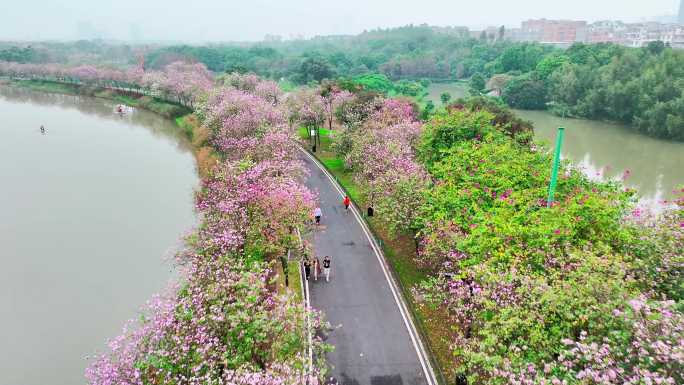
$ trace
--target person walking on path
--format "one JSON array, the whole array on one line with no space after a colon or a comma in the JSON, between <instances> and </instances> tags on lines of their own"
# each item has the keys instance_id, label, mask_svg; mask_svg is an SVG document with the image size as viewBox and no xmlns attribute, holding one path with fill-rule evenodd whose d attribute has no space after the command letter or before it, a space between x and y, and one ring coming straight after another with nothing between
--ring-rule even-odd
<instances>
[{"instance_id":1,"label":"person walking on path","mask_svg":"<svg viewBox=\"0 0 684 385\"><path fill-rule=\"evenodd\" d=\"M315 207L314 213L315 221L316 225L319 225L321 220L322 212L320 207L318 206Z\"/></svg>"},{"instance_id":2,"label":"person walking on path","mask_svg":"<svg viewBox=\"0 0 684 385\"><path fill-rule=\"evenodd\" d=\"M304 259L305 278L308 282L311 272L311 262L309 258L308 257Z\"/></svg>"},{"instance_id":3,"label":"person walking on path","mask_svg":"<svg viewBox=\"0 0 684 385\"><path fill-rule=\"evenodd\" d=\"M318 277L321 272L321 270L320 261L318 257L314 257L313 265L314 273L314 280L317 281Z\"/></svg>"},{"instance_id":4,"label":"person walking on path","mask_svg":"<svg viewBox=\"0 0 684 385\"><path fill-rule=\"evenodd\" d=\"M343 198L343 203L345 207L346 212L350 211L349 210L349 207L351 202L349 197L345 195L344 200Z\"/></svg>"},{"instance_id":5,"label":"person walking on path","mask_svg":"<svg viewBox=\"0 0 684 385\"><path fill-rule=\"evenodd\" d=\"M330 256L325 256L323 260L323 270L326 278L326 282L329 282L330 271L331 265L331 260Z\"/></svg>"}]
</instances>

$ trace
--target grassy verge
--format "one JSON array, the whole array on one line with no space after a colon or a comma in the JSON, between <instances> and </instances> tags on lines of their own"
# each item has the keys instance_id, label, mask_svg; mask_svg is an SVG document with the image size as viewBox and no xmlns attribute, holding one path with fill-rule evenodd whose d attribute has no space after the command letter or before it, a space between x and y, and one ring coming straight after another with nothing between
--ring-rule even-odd
<instances>
[{"instance_id":1,"label":"grassy verge","mask_svg":"<svg viewBox=\"0 0 684 385\"><path fill-rule=\"evenodd\" d=\"M301 279L299 272L299 266L298 261L294 260L292 261L288 261L287 266L287 271L283 271L283 265L279 262L275 264L274 284L277 291L280 295L284 295L289 294L294 296L296 302L304 302L304 293L302 292Z\"/></svg>"},{"instance_id":2,"label":"grassy verge","mask_svg":"<svg viewBox=\"0 0 684 385\"><path fill-rule=\"evenodd\" d=\"M77 85L71 84L47 81L35 80L12 80L7 84L15 85L37 91L50 93L54 93L74 95L79 95L79 88Z\"/></svg>"},{"instance_id":3,"label":"grassy verge","mask_svg":"<svg viewBox=\"0 0 684 385\"><path fill-rule=\"evenodd\" d=\"M411 291L421 282L428 278L428 273L417 266L415 262L416 253L414 239L409 235L392 235L384 224L376 217L365 217L370 229L380 241L385 256L393 271L395 277L398 281L419 329L433 357L433 361L438 379L442 383L447 383L445 378L453 378L455 374L452 355L449 347L453 332L448 321L442 312L417 302ZM351 198L359 208L366 208L368 202L361 187L354 179L352 173L347 171L344 166L344 160L338 157L331 149L333 133L321 128L321 148L314 154L347 192ZM300 139L304 145L310 145L310 140L305 127L298 130Z\"/></svg>"},{"instance_id":4,"label":"grassy verge","mask_svg":"<svg viewBox=\"0 0 684 385\"><path fill-rule=\"evenodd\" d=\"M299 261L288 261L288 279L289 287L294 294L297 301L300 302L304 302L303 294L301 288L301 276L299 272Z\"/></svg>"},{"instance_id":5,"label":"grassy verge","mask_svg":"<svg viewBox=\"0 0 684 385\"><path fill-rule=\"evenodd\" d=\"M197 126L191 118L189 114L185 116L181 116L175 118L176 125L180 128L185 136L192 142L195 136L195 131Z\"/></svg>"}]
</instances>

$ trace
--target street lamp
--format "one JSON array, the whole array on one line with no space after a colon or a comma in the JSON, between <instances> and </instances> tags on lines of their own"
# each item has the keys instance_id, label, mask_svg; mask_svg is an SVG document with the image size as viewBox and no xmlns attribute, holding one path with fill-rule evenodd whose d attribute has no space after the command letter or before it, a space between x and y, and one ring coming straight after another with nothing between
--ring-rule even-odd
<instances>
[{"instance_id":1,"label":"street lamp","mask_svg":"<svg viewBox=\"0 0 684 385\"><path fill-rule=\"evenodd\" d=\"M552 206L553 201L556 187L560 160L560 154L564 136L564 127L559 127L556 140L556 145L554 157L554 161L553 165L551 178L548 191L547 208Z\"/></svg>"}]
</instances>

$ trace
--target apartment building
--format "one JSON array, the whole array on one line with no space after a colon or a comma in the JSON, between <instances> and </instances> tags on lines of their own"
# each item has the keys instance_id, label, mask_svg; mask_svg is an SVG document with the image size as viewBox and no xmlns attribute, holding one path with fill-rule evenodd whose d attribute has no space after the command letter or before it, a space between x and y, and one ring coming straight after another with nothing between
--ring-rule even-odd
<instances>
[{"instance_id":1,"label":"apartment building","mask_svg":"<svg viewBox=\"0 0 684 385\"><path fill-rule=\"evenodd\" d=\"M586 21L556 20L538 19L540 20L530 20L523 22L519 34L519 39L526 41L536 41L549 44L572 44L572 43L585 40L587 23Z\"/></svg>"}]
</instances>

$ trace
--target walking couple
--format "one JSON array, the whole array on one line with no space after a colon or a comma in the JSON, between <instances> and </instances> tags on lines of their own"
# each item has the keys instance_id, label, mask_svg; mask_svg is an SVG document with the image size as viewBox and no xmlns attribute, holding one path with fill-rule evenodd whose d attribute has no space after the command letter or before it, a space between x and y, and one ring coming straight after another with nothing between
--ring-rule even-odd
<instances>
[{"instance_id":1,"label":"walking couple","mask_svg":"<svg viewBox=\"0 0 684 385\"><path fill-rule=\"evenodd\" d=\"M306 257L304 260L304 265L306 281L307 279L308 281L311 274L312 267L313 268L314 278L317 282L318 276L321 272L321 263L318 257L314 257L313 262L310 258ZM326 279L326 282L329 282L330 271L331 265L331 260L330 256L325 256L322 263L323 273Z\"/></svg>"}]
</instances>

